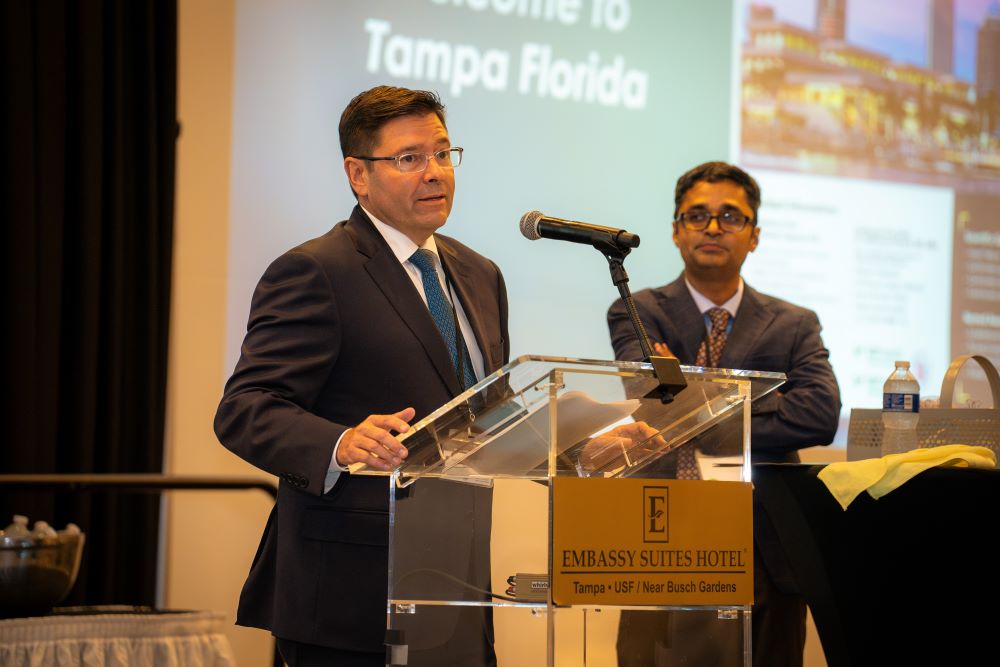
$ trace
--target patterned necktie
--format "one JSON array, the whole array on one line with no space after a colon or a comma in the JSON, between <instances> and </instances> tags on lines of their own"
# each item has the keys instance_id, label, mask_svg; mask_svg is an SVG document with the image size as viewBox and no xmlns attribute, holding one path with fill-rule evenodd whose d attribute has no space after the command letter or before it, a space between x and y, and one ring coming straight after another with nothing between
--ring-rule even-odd
<instances>
[{"instance_id":1,"label":"patterned necktie","mask_svg":"<svg viewBox=\"0 0 1000 667\"><path fill-rule=\"evenodd\" d=\"M722 308L712 308L707 312L712 324L707 343L703 340L698 352L695 364L697 366L717 367L726 343L726 331L730 317L729 312ZM689 443L680 448L677 459L677 479L701 479L700 471L695 454L695 446Z\"/></svg>"},{"instance_id":2,"label":"patterned necktie","mask_svg":"<svg viewBox=\"0 0 1000 667\"><path fill-rule=\"evenodd\" d=\"M425 294L429 311L449 350L455 370L462 369L461 381L464 388L468 388L477 383L467 346L457 327L456 314L442 288L436 271L433 251L421 247L408 260L420 270Z\"/></svg>"},{"instance_id":3,"label":"patterned necktie","mask_svg":"<svg viewBox=\"0 0 1000 667\"><path fill-rule=\"evenodd\" d=\"M722 308L711 308L707 313L712 323L707 342L703 340L698 352L695 364L696 366L717 367L726 343L726 331L730 316L729 312Z\"/></svg>"}]
</instances>

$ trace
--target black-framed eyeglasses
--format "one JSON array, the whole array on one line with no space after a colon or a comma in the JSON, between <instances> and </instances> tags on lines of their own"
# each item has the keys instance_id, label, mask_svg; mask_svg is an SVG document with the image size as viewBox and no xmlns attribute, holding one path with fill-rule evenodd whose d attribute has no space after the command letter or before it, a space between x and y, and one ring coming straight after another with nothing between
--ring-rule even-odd
<instances>
[{"instance_id":1,"label":"black-framed eyeglasses","mask_svg":"<svg viewBox=\"0 0 1000 667\"><path fill-rule=\"evenodd\" d=\"M753 223L753 219L736 210L724 210L717 214L713 214L704 209L694 209L680 214L677 221L690 231L702 231L707 229L713 219L717 220L719 228L725 232L736 233L742 231L747 225Z\"/></svg>"},{"instance_id":2,"label":"black-framed eyeglasses","mask_svg":"<svg viewBox=\"0 0 1000 667\"><path fill-rule=\"evenodd\" d=\"M399 171L405 173L423 172L427 167L430 159L434 158L437 165L443 168L454 168L459 166L462 161L463 147L453 147L428 154L420 153L408 153L395 156L384 157L372 156L352 156L358 159L369 161L394 161Z\"/></svg>"}]
</instances>

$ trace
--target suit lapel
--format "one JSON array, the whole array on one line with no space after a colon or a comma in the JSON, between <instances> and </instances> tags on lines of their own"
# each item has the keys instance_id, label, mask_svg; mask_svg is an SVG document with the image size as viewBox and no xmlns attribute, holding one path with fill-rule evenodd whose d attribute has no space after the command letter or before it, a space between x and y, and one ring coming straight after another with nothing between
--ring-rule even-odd
<instances>
[{"instance_id":1,"label":"suit lapel","mask_svg":"<svg viewBox=\"0 0 1000 667\"><path fill-rule=\"evenodd\" d=\"M450 279L470 325L484 362L484 372L488 374L491 370L500 367L499 360L492 359L490 341L481 317L482 307L480 291L472 289L473 280L467 265L447 242L438 236L436 242L442 262Z\"/></svg>"},{"instance_id":2,"label":"suit lapel","mask_svg":"<svg viewBox=\"0 0 1000 667\"><path fill-rule=\"evenodd\" d=\"M705 337L706 332L703 315L699 311L682 276L662 289L660 296L662 307L667 316L662 323L667 333L667 344L682 363L687 365L694 364L700 344Z\"/></svg>"},{"instance_id":3,"label":"suit lapel","mask_svg":"<svg viewBox=\"0 0 1000 667\"><path fill-rule=\"evenodd\" d=\"M748 357L756 342L775 317L762 299L759 293L744 283L744 294L725 347L719 362L720 367L738 369L744 368L747 362Z\"/></svg>"},{"instance_id":4,"label":"suit lapel","mask_svg":"<svg viewBox=\"0 0 1000 667\"><path fill-rule=\"evenodd\" d=\"M351 217L349 228L359 252L366 256L365 268L377 286L397 313L405 326L410 329L419 341L435 369L453 396L461 392L461 387L446 345L431 315L408 275L384 240L360 208L356 207Z\"/></svg>"}]
</instances>

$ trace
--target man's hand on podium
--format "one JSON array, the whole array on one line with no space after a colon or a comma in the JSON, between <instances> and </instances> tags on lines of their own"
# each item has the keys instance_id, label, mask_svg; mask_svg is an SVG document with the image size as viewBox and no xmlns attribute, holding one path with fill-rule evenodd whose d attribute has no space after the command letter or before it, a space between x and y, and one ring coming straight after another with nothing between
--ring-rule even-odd
<instances>
[{"instance_id":1,"label":"man's hand on podium","mask_svg":"<svg viewBox=\"0 0 1000 667\"><path fill-rule=\"evenodd\" d=\"M391 470L398 466L407 455L407 450L391 432L404 433L411 429L408 423L415 415L415 409L411 407L390 415L371 415L355 427L347 431L342 438L336 455L337 463L345 467L358 462L364 463L370 467L385 471Z\"/></svg>"},{"instance_id":2,"label":"man's hand on podium","mask_svg":"<svg viewBox=\"0 0 1000 667\"><path fill-rule=\"evenodd\" d=\"M664 357L669 357L676 358L676 357L665 343L659 342L652 342L653 350L657 356Z\"/></svg>"},{"instance_id":3,"label":"man's hand on podium","mask_svg":"<svg viewBox=\"0 0 1000 667\"><path fill-rule=\"evenodd\" d=\"M642 421L620 425L594 438L582 448L578 461L583 470L593 471L611 466L619 466L643 458L646 454L666 448L666 442L657 430Z\"/></svg>"}]
</instances>

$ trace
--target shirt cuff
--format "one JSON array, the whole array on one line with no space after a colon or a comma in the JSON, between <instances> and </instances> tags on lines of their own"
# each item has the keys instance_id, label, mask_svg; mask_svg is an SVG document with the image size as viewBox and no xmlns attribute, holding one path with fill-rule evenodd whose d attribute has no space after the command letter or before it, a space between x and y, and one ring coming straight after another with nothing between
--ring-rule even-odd
<instances>
[{"instance_id":1,"label":"shirt cuff","mask_svg":"<svg viewBox=\"0 0 1000 667\"><path fill-rule=\"evenodd\" d=\"M345 430L338 439L335 445L332 456L329 468L326 474L324 485L324 494L329 492L333 488L342 472L347 472L348 468L342 466L337 463L337 455L342 439L349 431Z\"/></svg>"}]
</instances>

